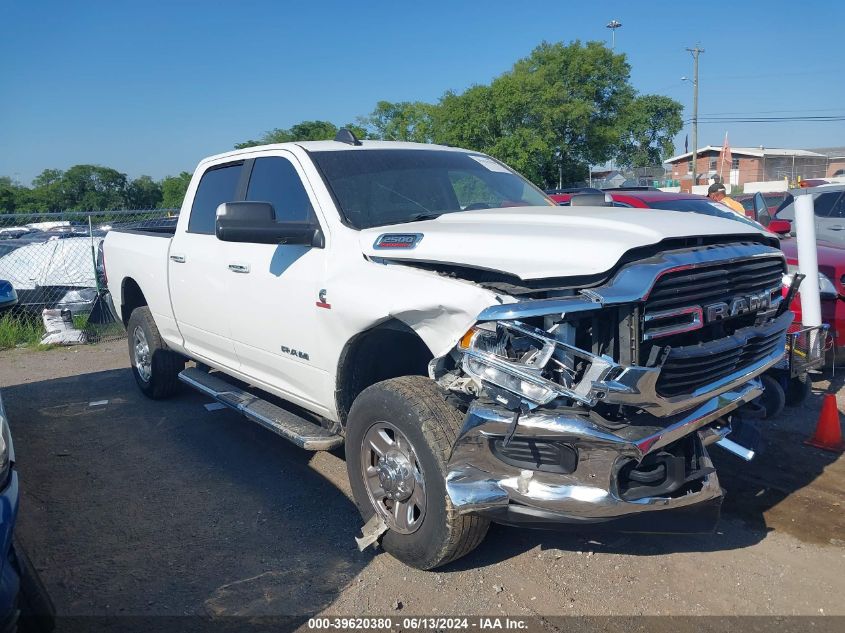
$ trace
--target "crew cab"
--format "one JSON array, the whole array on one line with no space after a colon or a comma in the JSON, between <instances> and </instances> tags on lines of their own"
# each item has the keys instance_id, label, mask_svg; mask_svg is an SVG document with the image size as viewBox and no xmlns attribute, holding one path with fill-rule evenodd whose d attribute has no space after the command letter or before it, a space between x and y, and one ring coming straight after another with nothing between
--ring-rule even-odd
<instances>
[{"instance_id":1,"label":"crew cab","mask_svg":"<svg viewBox=\"0 0 845 633\"><path fill-rule=\"evenodd\" d=\"M748 458L749 452L729 438L736 409L762 395L759 376L781 359L791 316L780 297L785 262L773 235L731 220L681 212L603 207L563 208L501 162L478 152L434 145L358 140L344 129L335 140L252 147L211 157L198 163L175 227L113 230L105 238L104 257L109 289L127 329L132 372L142 393L157 399L174 395L180 380L310 451L345 446L348 477L365 525L359 547L375 542L408 565L429 570L466 554L480 543L491 520L519 526L610 525L636 531L712 531L723 493L705 446L716 443Z\"/></svg>"}]
</instances>

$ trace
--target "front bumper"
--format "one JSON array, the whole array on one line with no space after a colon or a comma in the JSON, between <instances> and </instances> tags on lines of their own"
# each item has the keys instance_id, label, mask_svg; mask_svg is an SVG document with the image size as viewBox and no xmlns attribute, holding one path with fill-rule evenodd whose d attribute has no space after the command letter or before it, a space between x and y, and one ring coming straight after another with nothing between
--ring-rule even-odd
<instances>
[{"instance_id":1,"label":"front bumper","mask_svg":"<svg viewBox=\"0 0 845 633\"><path fill-rule=\"evenodd\" d=\"M513 442L549 442L565 446L568 452L577 456L566 472L527 468L512 461L505 462L496 451L496 441L506 435L513 419L512 412L491 404L476 402L471 405L448 464L447 491L453 504L460 513L480 512L504 523L535 524L589 524L619 521L633 525L632 515L655 512L689 515L697 507L709 518L705 527L679 529L666 526L668 531L708 531L714 527L723 492L703 444L711 442L714 434L704 428L762 394L761 382L754 379L701 403L695 408L672 417L657 418L645 413L614 431L603 428L583 414L571 409L557 411L550 409L523 414L513 437ZM631 494L623 488L624 472L676 449L683 441L694 454L695 471L674 490L663 488L656 495ZM650 531L663 531L659 525L647 522ZM697 522L683 521L689 527Z\"/></svg>"}]
</instances>

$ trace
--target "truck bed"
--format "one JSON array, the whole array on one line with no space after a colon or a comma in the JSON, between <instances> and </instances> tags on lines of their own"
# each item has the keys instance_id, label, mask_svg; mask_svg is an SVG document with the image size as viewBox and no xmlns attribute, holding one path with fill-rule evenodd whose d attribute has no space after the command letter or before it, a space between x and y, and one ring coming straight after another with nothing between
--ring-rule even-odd
<instances>
[{"instance_id":1,"label":"truck bed","mask_svg":"<svg viewBox=\"0 0 845 633\"><path fill-rule=\"evenodd\" d=\"M170 342L178 343L181 339L176 328L170 302L168 286L168 262L171 240L175 232L175 221L172 226L117 227L110 230L104 241L104 258L109 287L116 308L120 314L125 303L124 294L131 291L127 284L135 284L143 290L147 305L155 316L163 337ZM121 316L128 318L128 314Z\"/></svg>"}]
</instances>

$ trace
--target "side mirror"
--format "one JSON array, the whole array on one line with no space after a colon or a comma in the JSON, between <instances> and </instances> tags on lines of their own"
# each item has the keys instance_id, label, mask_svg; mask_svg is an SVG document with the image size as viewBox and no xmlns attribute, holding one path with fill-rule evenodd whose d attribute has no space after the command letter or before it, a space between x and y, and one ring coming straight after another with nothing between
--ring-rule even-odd
<instances>
[{"instance_id":1,"label":"side mirror","mask_svg":"<svg viewBox=\"0 0 845 633\"><path fill-rule=\"evenodd\" d=\"M762 193L758 192L753 195L753 207L754 219L767 228L772 220L768 210L768 206Z\"/></svg>"},{"instance_id":2,"label":"side mirror","mask_svg":"<svg viewBox=\"0 0 845 633\"><path fill-rule=\"evenodd\" d=\"M7 308L17 304L18 298L16 291L10 282L3 280L0 283L0 309Z\"/></svg>"},{"instance_id":3,"label":"side mirror","mask_svg":"<svg viewBox=\"0 0 845 633\"><path fill-rule=\"evenodd\" d=\"M272 204L268 202L243 202L224 203L218 206L216 213L216 237L222 241L270 244L303 244L323 249L325 243L321 230L311 222L277 222L275 211Z\"/></svg>"},{"instance_id":4,"label":"side mirror","mask_svg":"<svg viewBox=\"0 0 845 633\"><path fill-rule=\"evenodd\" d=\"M791 233L792 227L791 223L787 220L772 219L769 223L767 227L769 231L777 234L784 235Z\"/></svg>"}]
</instances>

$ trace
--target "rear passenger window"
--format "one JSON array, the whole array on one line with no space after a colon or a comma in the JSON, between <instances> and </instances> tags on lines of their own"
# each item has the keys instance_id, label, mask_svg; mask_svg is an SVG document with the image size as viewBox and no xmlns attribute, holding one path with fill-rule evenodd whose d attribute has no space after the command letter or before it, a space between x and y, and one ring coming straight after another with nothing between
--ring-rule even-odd
<instances>
[{"instance_id":1,"label":"rear passenger window","mask_svg":"<svg viewBox=\"0 0 845 633\"><path fill-rule=\"evenodd\" d=\"M242 170L242 163L212 168L203 175L194 198L187 232L211 235L215 233L216 209L222 203L235 201L238 185Z\"/></svg>"},{"instance_id":2,"label":"rear passenger window","mask_svg":"<svg viewBox=\"0 0 845 633\"><path fill-rule=\"evenodd\" d=\"M837 202L842 195L841 192L832 192L828 193L823 193L814 199L814 212L817 217L840 217L836 212L837 206Z\"/></svg>"},{"instance_id":3,"label":"rear passenger window","mask_svg":"<svg viewBox=\"0 0 845 633\"><path fill-rule=\"evenodd\" d=\"M247 200L252 201L270 202L274 206L277 222L301 222L310 221L313 216L313 209L303 184L292 163L287 159L279 157L256 158L251 174L247 194Z\"/></svg>"}]
</instances>

